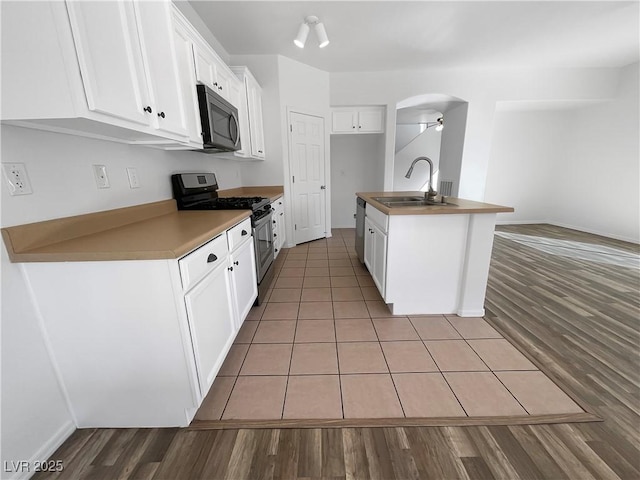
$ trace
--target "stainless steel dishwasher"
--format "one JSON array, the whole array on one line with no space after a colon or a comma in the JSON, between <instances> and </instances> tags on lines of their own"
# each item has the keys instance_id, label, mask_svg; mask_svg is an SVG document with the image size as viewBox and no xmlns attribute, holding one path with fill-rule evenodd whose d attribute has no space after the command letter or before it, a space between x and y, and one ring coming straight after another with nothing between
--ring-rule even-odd
<instances>
[{"instance_id":1,"label":"stainless steel dishwasher","mask_svg":"<svg viewBox=\"0 0 640 480\"><path fill-rule=\"evenodd\" d=\"M366 202L357 196L356 226L355 245L355 249L359 259L361 263L364 263L364 234L365 214Z\"/></svg>"}]
</instances>

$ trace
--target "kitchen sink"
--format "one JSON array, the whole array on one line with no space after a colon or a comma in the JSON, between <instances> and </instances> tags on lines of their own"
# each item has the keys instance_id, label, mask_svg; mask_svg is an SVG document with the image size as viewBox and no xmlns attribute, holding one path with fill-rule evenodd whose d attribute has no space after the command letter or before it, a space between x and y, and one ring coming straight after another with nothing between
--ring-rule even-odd
<instances>
[{"instance_id":1,"label":"kitchen sink","mask_svg":"<svg viewBox=\"0 0 640 480\"><path fill-rule=\"evenodd\" d=\"M398 196L396 197L390 196L388 197L373 197L373 200L377 201L381 203L394 202L409 202L424 201L424 196Z\"/></svg>"},{"instance_id":2,"label":"kitchen sink","mask_svg":"<svg viewBox=\"0 0 640 480\"><path fill-rule=\"evenodd\" d=\"M419 196L404 196L402 197L373 197L373 199L390 208L414 206L435 206L439 205L443 206L457 206L455 203L445 202L431 200L427 200L423 197Z\"/></svg>"}]
</instances>

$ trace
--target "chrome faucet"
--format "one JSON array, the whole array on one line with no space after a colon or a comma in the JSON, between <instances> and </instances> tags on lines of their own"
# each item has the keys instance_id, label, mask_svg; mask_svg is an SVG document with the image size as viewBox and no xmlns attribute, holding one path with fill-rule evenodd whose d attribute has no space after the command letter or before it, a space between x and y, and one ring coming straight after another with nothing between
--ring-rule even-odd
<instances>
[{"instance_id":1,"label":"chrome faucet","mask_svg":"<svg viewBox=\"0 0 640 480\"><path fill-rule=\"evenodd\" d=\"M425 160L429 165L429 172L428 189L425 193L425 200L432 200L436 197L437 193L432 187L433 175L433 165L432 160L425 156L422 156L415 159L412 163L408 171L405 176L408 180L410 178L416 163L421 160Z\"/></svg>"}]
</instances>

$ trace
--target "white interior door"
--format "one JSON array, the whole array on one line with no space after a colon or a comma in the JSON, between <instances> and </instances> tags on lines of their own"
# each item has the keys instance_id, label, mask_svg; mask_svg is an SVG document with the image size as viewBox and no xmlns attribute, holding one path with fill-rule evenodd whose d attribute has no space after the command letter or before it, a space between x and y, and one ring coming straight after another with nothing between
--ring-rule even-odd
<instances>
[{"instance_id":1,"label":"white interior door","mask_svg":"<svg viewBox=\"0 0 640 480\"><path fill-rule=\"evenodd\" d=\"M325 174L325 150L324 119L320 117L291 112L290 145L290 169L292 177L292 189L293 193L292 206L294 217L294 243L298 244L325 237L325 195L326 191Z\"/></svg>"}]
</instances>

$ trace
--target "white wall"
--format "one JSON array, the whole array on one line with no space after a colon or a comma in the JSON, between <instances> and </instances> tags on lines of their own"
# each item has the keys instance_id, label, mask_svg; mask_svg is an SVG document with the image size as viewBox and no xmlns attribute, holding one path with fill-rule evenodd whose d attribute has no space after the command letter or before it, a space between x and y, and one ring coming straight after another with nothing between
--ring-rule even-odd
<instances>
[{"instance_id":1,"label":"white wall","mask_svg":"<svg viewBox=\"0 0 640 480\"><path fill-rule=\"evenodd\" d=\"M458 69L454 70L422 70L331 73L331 105L353 104L360 105L387 104L388 118L395 124L395 106L401 100L423 94L434 93L445 94L468 102L467 120L462 159L459 196L470 199L483 200L492 134L495 106L497 101L538 100L596 100L612 98L617 85L619 69L549 69L545 70L503 69L491 69L473 70ZM389 142L393 143L394 130L387 128L386 166L385 188L391 188L393 171L393 149L388 147ZM443 138L443 154L445 149Z\"/></svg>"},{"instance_id":2,"label":"white wall","mask_svg":"<svg viewBox=\"0 0 640 480\"><path fill-rule=\"evenodd\" d=\"M289 181L288 120L288 109L320 116L325 119L325 135L327 164L329 153L329 74L325 72L285 57L273 55L238 55L231 58L232 65L247 65L260 84L263 90L263 112L265 139L265 161L248 162L242 166L242 178L245 185L283 185L286 197L291 198ZM287 201L285 211L287 230L287 243L290 247L293 239L293 215L291 201ZM329 183L326 197L327 232L331 224L330 200L331 196L331 186ZM330 178L330 172L327 167L326 176Z\"/></svg>"},{"instance_id":3,"label":"white wall","mask_svg":"<svg viewBox=\"0 0 640 480\"><path fill-rule=\"evenodd\" d=\"M613 99L584 107L558 110L502 111L496 113L494 134L487 178L485 200L490 203L507 204L515 208L515 214L499 214L498 218L501 223L550 223L633 242L640 243L640 181L638 63L621 69L620 81Z\"/></svg>"},{"instance_id":4,"label":"white wall","mask_svg":"<svg viewBox=\"0 0 640 480\"><path fill-rule=\"evenodd\" d=\"M356 213L356 192L377 191L383 191L384 155L384 136L380 134L352 135L347 134L343 135L331 135L331 184L332 188L331 203L332 228L355 228L354 214Z\"/></svg>"},{"instance_id":5,"label":"white wall","mask_svg":"<svg viewBox=\"0 0 640 480\"><path fill-rule=\"evenodd\" d=\"M551 185L558 173L558 164L564 153L566 113L558 111L497 111L494 121L494 132L486 185L485 202L511 206L516 210L512 214L498 214L498 221L510 223L543 223L549 220L550 207L557 202L558 193Z\"/></svg>"},{"instance_id":6,"label":"white wall","mask_svg":"<svg viewBox=\"0 0 640 480\"><path fill-rule=\"evenodd\" d=\"M425 191L427 183L429 179L429 166L427 162L418 162L415 166L411 178L407 179L405 176L410 166L414 159L421 156L425 156L432 160L434 179L431 179L433 189L438 191L439 185L436 180L443 177L439 176L440 151L442 132L436 131L433 127L426 130L403 148L403 149L397 152L394 159L394 168L393 191L411 191L420 190Z\"/></svg>"},{"instance_id":7,"label":"white wall","mask_svg":"<svg viewBox=\"0 0 640 480\"><path fill-rule=\"evenodd\" d=\"M10 197L3 179L1 191L1 226L9 226L157 201L172 198L169 174L184 171L214 171L217 175L221 188L232 188L242 185L239 163L196 152L168 152L137 146L129 146L104 141L1 125L1 159L3 163L17 162L24 163L33 189L33 195ZM1 259L2 279L2 380L1 391L2 413L2 460L45 459L68 433L72 421L38 327L36 310L28 296L28 290L17 264L10 263L4 245ZM111 188L99 190L95 185L91 164L107 165ZM142 188L129 189L125 167L137 167Z\"/></svg>"},{"instance_id":8,"label":"white wall","mask_svg":"<svg viewBox=\"0 0 640 480\"><path fill-rule=\"evenodd\" d=\"M564 158L559 162L555 178L550 182L556 193L559 208L551 209L550 223L640 243L640 158L639 89L638 62L623 70L615 99L600 106L579 109L569 112L566 118L567 129L565 143Z\"/></svg>"}]
</instances>

